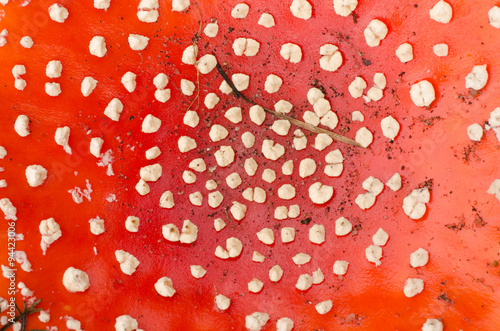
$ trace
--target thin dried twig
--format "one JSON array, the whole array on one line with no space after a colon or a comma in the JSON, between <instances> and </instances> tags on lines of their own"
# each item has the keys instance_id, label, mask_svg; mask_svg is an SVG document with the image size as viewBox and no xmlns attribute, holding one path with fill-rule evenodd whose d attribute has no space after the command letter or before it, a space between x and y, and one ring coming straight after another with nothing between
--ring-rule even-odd
<instances>
[{"instance_id":1,"label":"thin dried twig","mask_svg":"<svg viewBox=\"0 0 500 331\"><path fill-rule=\"evenodd\" d=\"M281 119L288 120L292 124L303 129L310 131L314 133L322 133L326 134L335 140L355 146L363 148L359 143L354 140L333 132L304 122L296 119L284 114L275 111L261 106L238 91L233 83L229 78L219 63L217 63L216 67L219 73L226 82L231 88L236 98L240 98L249 103L253 105L257 105L261 107L265 112L274 116Z\"/></svg>"},{"instance_id":2,"label":"thin dried twig","mask_svg":"<svg viewBox=\"0 0 500 331\"><path fill-rule=\"evenodd\" d=\"M201 10L199 8L197 2L195 5L198 10L199 16L199 29L197 33L195 35L193 39L193 48L195 49L196 55L198 52L198 42L201 36L202 30L203 21L202 20ZM197 72L197 90L195 98L192 101L188 107L186 111L186 112L190 110L195 101L197 101L198 105L198 109L200 105L200 73L196 62L195 64L195 68Z\"/></svg>"},{"instance_id":3,"label":"thin dried twig","mask_svg":"<svg viewBox=\"0 0 500 331\"><path fill-rule=\"evenodd\" d=\"M8 329L14 324L19 321L21 322L21 330L24 331L26 330L27 322L27 316L41 311L42 309L38 308L37 310L36 306L42 301L42 299L38 299L28 308L26 303L24 300L23 305L23 311L21 311L19 307L15 303L15 307L19 314L13 320L13 322L9 322L1 328L0 327L0 331L4 331ZM38 331L36 330L30 330L33 331Z\"/></svg>"}]
</instances>

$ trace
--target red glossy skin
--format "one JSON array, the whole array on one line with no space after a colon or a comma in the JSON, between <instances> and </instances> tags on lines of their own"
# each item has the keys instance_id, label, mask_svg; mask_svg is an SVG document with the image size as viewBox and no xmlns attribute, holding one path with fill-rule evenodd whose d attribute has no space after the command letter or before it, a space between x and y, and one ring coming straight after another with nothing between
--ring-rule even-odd
<instances>
[{"instance_id":1,"label":"red glossy skin","mask_svg":"<svg viewBox=\"0 0 500 331\"><path fill-rule=\"evenodd\" d=\"M49 324L64 328L60 315L78 318L86 330L113 329L116 316L131 314L144 330L243 330L245 316L259 310L271 316L265 330L274 330L277 318L292 317L297 330L418 330L427 318L442 318L446 330L497 330L500 326L498 285L499 269L492 264L498 257L500 203L485 191L498 175L499 143L490 130L479 144L468 140L465 130L470 123L483 123L500 103L498 31L487 23L487 12L492 4L455 1L453 21L445 25L430 20L428 12L434 1L419 1L418 6L388 0L383 6L361 2L355 11L358 22L335 15L331 3L314 3L313 19L305 21L292 17L286 1L275 5L253 2L247 19L237 21L229 16L236 1L217 3L202 0L186 13L170 12L170 3L160 2L160 18L157 24L140 23L136 17L136 3L124 4L113 1L108 11L93 9L90 3L61 2L71 13L64 25L49 20L47 9L52 2L31 2L26 8L10 2L0 23L10 31L7 45L0 49L1 143L9 153L0 163L9 187L0 190L0 198L8 197L18 209L17 231L26 237L16 247L26 251L33 266L32 273L18 272L18 281L24 281L53 317ZM184 48L191 44L201 16L204 25L212 19L219 21L219 34L213 40L202 34L198 43L201 55L214 52L229 74L240 72L251 75L250 86L244 93L268 108L282 98L295 104L292 116L299 118L304 110L312 110L306 99L307 90L316 82L323 86L341 122L336 130L354 138L357 129L365 125L374 133L375 141L367 151L336 143L320 153L311 146L298 153L291 147L293 128L285 139L270 131L271 117L259 128L246 117L249 105L219 92L220 76L215 72L200 77L200 102L180 93L180 78L196 81L196 69L179 62ZM403 176L403 188L395 193L386 187L373 208L363 212L353 203L364 179L372 175L385 182L397 171ZM231 144L238 158L229 168L200 173L195 184L185 185L179 177L192 159L203 156L209 167L217 165L212 154L218 146ZM388 83L381 101L366 105L361 99L353 100L346 88L358 74L371 86L374 72L384 72ZM402 199L421 183L433 179L428 213L419 221L410 220L401 210ZM161 235L161 225L172 222L179 227L188 218L200 228L197 241L191 245L170 244ZM416 107L409 97L409 86L422 78L432 81L438 97L428 110ZM143 198L134 190L140 167L157 162L163 166L163 176L151 186L151 193ZM91 286L85 293L68 293L62 284L62 274L70 265L88 272ZM38 222L51 216L60 224L63 234L43 256L39 244ZM470 97L463 79L474 65L487 63L490 81L477 97ZM345 63L333 74L318 67L319 47L326 43L338 44ZM109 177L88 150L89 140L97 135L104 139L103 151L113 150L115 176ZM380 226L390 235L380 267L368 262L363 252ZM367 47L362 31L374 17L387 23L390 32L378 48ZM324 206L313 205L308 198L308 186L318 180L335 187L335 197ZM346 158L341 178L327 178L323 173L325 154L339 147ZM233 235L245 245L240 258L224 261L214 257L215 248ZM262 44L257 57L236 57L231 48L234 39L243 36L254 38ZM153 77L164 71L170 78L171 100L163 105L154 99ZM261 141L268 137L286 146L286 154L277 163L264 159L260 152ZM325 274L325 282L303 293L294 288L298 275L319 269ZM41 164L50 174L43 186L30 189L23 174L29 164ZM132 277L122 273L113 253L122 248L137 257L141 263ZM403 126L394 144L381 135L380 120L390 114ZM299 44L304 56L299 64L286 63L278 53L285 41ZM205 183L214 178L225 199L216 211L207 206ZM56 127L70 125L73 156L67 155L53 140ZM298 203L302 210L298 218L278 222L272 217L276 206ZM334 236L334 220L343 215L362 229L345 237ZM162 276L171 277L177 292L173 299L158 296L152 285ZM248 187L263 186L268 193L266 204L247 203L240 194ZM119 97L125 106L119 122L111 122L102 112L112 97ZM416 270L409 266L409 254L421 246L430 252L430 264ZM109 51L103 59L88 53L88 44L93 35L104 35ZM403 284L408 277L424 279L425 291L413 298L403 296ZM87 178L92 186L92 200L76 205L67 190L84 186ZM299 161L308 156L318 161L318 172L305 180L297 176ZM138 53L128 48L127 33L139 33L151 38L146 50ZM414 46L415 59L404 65L394 56L395 48L405 41ZM308 241L308 229L315 223L326 226L327 242L318 246ZM141 133L141 122L149 112L163 121L158 134ZM26 65L26 90L15 91L11 68L16 64ZM20 113L31 119L31 134L23 139L14 132L13 123ZM274 72L285 80L279 92L270 96L263 88L265 77ZM209 127L217 122L230 130L230 136L218 144L208 139ZM225 213L234 200L247 204L247 216L239 223ZM223 117L225 109L240 104L245 114L243 122L234 126ZM180 155L176 141L182 134L196 138L198 150ZM52 80L45 77L45 63L54 59L63 62L63 77ZM297 187L297 197L289 203L278 198L274 192L285 182ZM137 91L131 94L120 85L121 76L129 70L137 74ZM100 82L87 99L80 94L80 81L88 74ZM183 115L189 106L200 114L200 123L194 130L182 124ZM273 228L277 242L270 247L258 241L255 233L265 227ZM298 229L295 242L282 245L277 227L292 226ZM166 190L174 191L176 207L171 210L158 208L159 197ZM106 232L98 237L90 233L88 220L97 216L105 220ZM236 191L227 188L224 178L231 172L239 172L245 182ZM332 273L333 261L341 259L350 263L347 275L341 280ZM242 167L245 158L254 157L260 165L255 177L246 176ZM219 292L231 298L231 307L225 312L217 311L213 299ZM54 99L42 90L46 81L60 82L63 93ZM256 24L262 12L273 13L277 25L269 30ZM128 214L141 218L139 233L129 233L123 225ZM203 97L210 92L216 92L222 101L210 112L203 105ZM277 263L285 270L282 281L272 284L267 271ZM332 311L322 317L314 309L316 302L330 299L334 302ZM432 52L432 45L443 42L450 46L450 56L438 59ZM297 268L290 258L301 251L312 255L312 262ZM255 148L245 149L239 137L246 130L256 135ZM204 194L204 206L193 208L186 196L198 190ZM144 150L158 144L163 154L153 162L145 160ZM265 167L274 169L279 177L271 186L260 179ZM204 279L193 279L188 268L198 263L208 270ZM247 283L254 278L265 282L260 294L248 293ZM295 168L293 177L281 175L281 164L293 158ZM26 33L36 42L32 49L22 49L17 42ZM229 225L217 234L213 228L213 220L221 216ZM365 116L364 123L350 121L352 110L360 110ZM250 261L254 249L267 256L263 264ZM46 327L32 316L28 328ZM459 232L444 226L465 222ZM2 221L0 236L6 242L6 223ZM472 149L467 163L463 158L463 148ZM116 194L116 202L105 201L109 194ZM345 321L349 314L355 314L354 321ZM299 222L311 217L308 226ZM475 222L478 214L486 223ZM364 66L362 57L372 63ZM309 146L315 137L308 135ZM6 253L0 259L6 264Z\"/></svg>"}]
</instances>

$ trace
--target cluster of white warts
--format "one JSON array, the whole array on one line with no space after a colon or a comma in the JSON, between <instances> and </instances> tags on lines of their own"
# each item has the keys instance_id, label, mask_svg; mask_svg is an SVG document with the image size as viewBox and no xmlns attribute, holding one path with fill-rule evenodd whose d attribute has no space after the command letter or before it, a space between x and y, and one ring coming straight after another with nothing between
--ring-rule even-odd
<instances>
[{"instance_id":1,"label":"cluster of white warts","mask_svg":"<svg viewBox=\"0 0 500 331\"><path fill-rule=\"evenodd\" d=\"M314 111L305 111L303 121L316 126L320 124L334 130L339 120L320 90L312 88L307 94ZM348 88L352 98L363 97L366 102L381 100L386 83L385 76L376 72L373 80L374 84L363 96L367 84L363 78L357 76ZM429 201L429 192L425 189L417 189L404 199L403 209L410 218L419 219L425 214L425 203ZM180 232L174 224L163 225L163 235L167 240L191 243L197 239L198 227L186 219ZM215 68L216 58L207 54L197 60L198 52L197 45L192 45L184 51L182 62L195 65L200 73L207 74ZM434 88L430 82L423 80L411 86L410 97L417 106L429 106L435 99ZM326 44L320 48L320 67L328 71L336 71L343 63L342 55L336 45ZM358 195L356 202L361 209L368 209L374 204L376 196L382 192L384 185L376 178L370 177L362 184L367 193ZM83 271L69 267L64 276L63 283L70 292L85 291L90 285L87 274ZM387 26L379 20L372 20L363 33L369 47L377 47L388 34ZM47 247L61 236L59 225L51 218L40 223L41 245L45 255ZM385 245L390 236L380 228L372 238L374 244L366 248L366 258L379 266L382 255L381 246ZM135 188L142 196L149 192L148 181L157 181L161 175L161 165L155 164L141 168L141 179ZM260 42L250 38L236 38L232 46L236 56L254 56L259 52ZM477 65L466 78L466 88L480 90L486 85L488 78L487 65ZM141 0L136 17L147 23L156 22L159 17L157 0ZM333 178L341 175L343 157L338 149L327 154L325 173ZM312 201L319 204L326 203L333 195L333 188L317 182L308 189ZM225 248L218 246L215 255L222 259L240 256L243 244L236 238L228 238ZM452 19L452 7L441 0L430 11L430 18L445 25ZM131 254L117 249L116 257L122 271L131 276L140 262ZM155 98L163 104L170 99L170 89L166 89L168 77L161 72L154 78ZM31 187L41 186L47 177L47 170L38 164L26 168L27 181ZM284 147L271 140L264 140L261 151L267 159L276 161L284 154ZM290 8L295 17L307 20L312 16L312 6L307 0L294 0ZM280 55L292 63L299 63L303 57L299 45L288 43L282 46ZM311 275L305 274L299 277L296 287L306 291L313 284L321 283L325 277L319 269ZM234 160L234 152L230 146L223 146L214 154L219 167L228 167ZM381 123L384 136L392 141L397 135L401 125L389 115ZM268 314L257 312L246 317L246 327L251 330L260 330L269 318ZM357 0L334 0L334 9L340 16L348 16L357 6ZM96 35L89 44L89 51L93 56L104 57L107 51L105 39ZM276 207L275 219L294 218L300 215L299 205ZM48 8L51 19L62 24L69 16L68 10L60 4L54 4ZM171 296L176 292L169 277L161 277L154 287L162 296ZM404 285L404 294L410 298L423 290L423 280L409 278ZM124 107L121 101L115 98L108 104L104 114L117 122ZM246 188L242 196L249 201L264 203L267 196L262 188ZM131 49L142 52L146 47L150 38L130 33L128 40ZM149 113L142 124L142 131L146 133L158 132L162 121ZM69 139L69 127L61 127L56 130L55 141L70 154ZM116 330L137 330L137 321L126 314L117 318ZM396 49L396 55L402 63L413 60L413 46L405 42ZM413 268L424 266L428 260L428 252L421 248L411 254L410 263ZM312 243L321 244L325 239L324 225L316 224L310 228L309 238ZM310 176L316 171L316 162L310 158L300 161L299 173L302 178ZM22 137L29 135L29 118L20 114L15 123L15 131ZM272 74L266 78L265 89L268 93L275 93L281 88L282 80L279 76ZM47 63L46 74L47 78L60 78L62 70L62 62L54 60ZM12 71L17 89L24 90L27 82L20 77L26 73L24 65L15 65ZM212 125L209 136L214 143L228 137L228 130L220 125ZM337 236L347 235L352 229L351 223L341 216L336 222L335 231ZM80 90L86 98L97 87L97 80L91 77L84 77ZM8 199L1 199L0 206L7 219L16 219L16 209ZM366 148L371 144L373 137L367 128L361 128L356 135L356 140ZM128 71L122 78L122 84L131 94L136 88L136 74ZM291 124L285 120L276 120L271 127L277 135L286 136ZM283 201L295 198L295 187L284 183L277 192ZM266 115L262 108L255 106L250 109L250 119L259 126L263 123ZM231 79L240 92L249 86L249 76L235 73ZM275 242L272 229L266 228L257 233L258 240L269 246ZM248 5L240 2L230 13L236 19L244 19L250 10ZM180 137L179 150L184 153L196 148L196 141L189 137ZM471 140L479 141L484 133L481 125L473 124L466 130ZM242 121L241 108L233 107L226 112L226 118L234 124ZM299 128L294 133L294 146L296 150L304 149L308 142ZM240 220L245 216L246 206L235 201L230 210L234 218ZM90 145L91 154L100 158L103 139L94 136ZM488 13L491 25L500 29L500 8L495 6ZM187 111L183 123L193 128L198 125L199 118L195 111ZM219 190L209 194L208 204L215 209L222 203L223 198ZM90 220L91 232L97 235L104 232L104 221L98 218ZM314 147L321 151L332 143L331 138L318 134ZM60 85L54 81L45 84L46 94L55 97L61 93ZM160 198L160 207L172 208L174 204L172 192L167 191ZM280 233L283 244L295 239L295 228L283 228ZM334 274L341 276L346 274L349 262L338 260L333 267ZM138 232L139 218L130 215L124 223L128 231ZM277 264L269 270L269 276L272 282L279 282L284 272ZM281 100L274 105L277 112L288 113L294 106L287 101ZM245 161L245 170L249 176L255 175L258 165L251 157ZM192 95L195 89L194 83L183 79L180 86L184 95ZM401 177L397 173L385 184L396 192L401 186ZM242 183L238 173L232 173L226 180L228 186L234 189ZM264 12L258 23L267 28L274 26L274 17ZM190 0L174 0L171 7L175 11L182 11L188 8ZM203 159L195 159L189 165L190 169L199 172L207 170ZM287 317L277 321L278 330L291 330L294 322ZM330 299L316 305L317 312L324 315L333 307ZM442 325L439 320L428 319L422 330L439 330ZM500 127L500 108L492 112L489 128ZM256 138L249 132L245 132L241 138L246 148L252 148ZM219 294L216 299L217 308L224 310L229 307L230 299ZM205 99L206 108L213 109L220 98L211 92ZM218 30L217 22L206 25L204 32L209 37L216 37ZM299 253L292 260L298 265L308 263L312 257L305 253ZM437 56L448 56L447 44L436 44L433 49ZM264 284L255 278L248 284L249 292L259 292ZM150 160L160 156L161 150L156 146L146 150L146 158ZM191 272L194 278L202 278L206 272L201 266L192 265ZM492 183L488 192L500 198L500 179ZM271 184L277 176L273 170L265 169L262 178ZM188 184L196 182L196 175L189 170L183 172L183 180ZM202 205L202 193L196 192L189 196L192 205ZM16 254L16 259L29 271L31 265L24 254ZM110 5L110 0L94 0L94 7L106 10ZM282 173L291 176L294 163L290 160L283 164ZM80 330L80 322L68 317L67 328ZM33 40L28 36L21 38L21 45L26 48L33 47ZM214 221L215 230L220 231L226 226L221 218ZM230 86L224 80L219 89L224 93L232 93ZM0 47L7 42L8 31L3 30L0 35ZM209 191L215 190L218 184L212 179L205 184ZM255 251L252 260L262 262L265 256ZM353 120L364 120L361 113L353 112ZM48 321L48 314L42 310L39 320ZM23 293L31 297L32 292L22 285ZM2 146L1 159L7 154Z\"/></svg>"}]
</instances>

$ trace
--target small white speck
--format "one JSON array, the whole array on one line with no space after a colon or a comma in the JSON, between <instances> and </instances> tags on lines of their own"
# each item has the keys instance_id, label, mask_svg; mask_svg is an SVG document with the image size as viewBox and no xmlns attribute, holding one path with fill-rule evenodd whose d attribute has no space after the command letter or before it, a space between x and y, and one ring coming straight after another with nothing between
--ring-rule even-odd
<instances>
[{"instance_id":1,"label":"small white speck","mask_svg":"<svg viewBox=\"0 0 500 331\"><path fill-rule=\"evenodd\" d=\"M109 194L109 196L105 199L109 202L113 202L116 201L116 195L114 194Z\"/></svg>"}]
</instances>

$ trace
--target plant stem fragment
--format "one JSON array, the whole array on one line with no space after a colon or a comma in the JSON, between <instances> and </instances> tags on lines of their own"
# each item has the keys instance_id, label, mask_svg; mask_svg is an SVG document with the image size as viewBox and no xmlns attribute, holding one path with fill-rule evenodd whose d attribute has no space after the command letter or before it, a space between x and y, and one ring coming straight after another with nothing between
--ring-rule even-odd
<instances>
[{"instance_id":1,"label":"plant stem fragment","mask_svg":"<svg viewBox=\"0 0 500 331\"><path fill-rule=\"evenodd\" d=\"M219 63L217 61L216 67L219 73L226 82L231 88L236 98L242 98L245 102L262 107L265 112L274 116L281 119L288 120L292 124L306 130L310 131L314 133L322 133L326 134L335 140L352 145L358 147L363 147L356 141L341 135L319 127L309 124L286 115L267 108L261 106L256 103L238 91L233 83L229 78Z\"/></svg>"},{"instance_id":2,"label":"plant stem fragment","mask_svg":"<svg viewBox=\"0 0 500 331\"><path fill-rule=\"evenodd\" d=\"M0 329L0 331L4 331L8 329L14 324L19 321L21 321L21 331L26 331L27 320L27 316L41 311L42 309L41 308L37 309L36 310L36 306L42 301L42 299L38 299L28 308L26 303L27 302L23 301L23 311L21 311L17 305L16 303L15 307L16 309L19 313L20 314L15 317L14 316L13 322L9 322ZM39 331L37 330L30 330L33 331Z\"/></svg>"}]
</instances>

